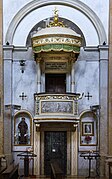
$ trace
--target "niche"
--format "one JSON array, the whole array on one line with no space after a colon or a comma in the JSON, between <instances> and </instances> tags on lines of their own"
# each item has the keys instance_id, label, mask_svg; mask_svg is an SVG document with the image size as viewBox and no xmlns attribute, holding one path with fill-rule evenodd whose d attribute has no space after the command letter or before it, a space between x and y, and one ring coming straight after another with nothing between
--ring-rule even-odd
<instances>
[{"instance_id":1,"label":"niche","mask_svg":"<svg viewBox=\"0 0 112 179\"><path fill-rule=\"evenodd\" d=\"M32 127L32 119L30 113L25 111L19 111L19 112L15 114L14 121L14 145L31 145L31 141Z\"/></svg>"}]
</instances>

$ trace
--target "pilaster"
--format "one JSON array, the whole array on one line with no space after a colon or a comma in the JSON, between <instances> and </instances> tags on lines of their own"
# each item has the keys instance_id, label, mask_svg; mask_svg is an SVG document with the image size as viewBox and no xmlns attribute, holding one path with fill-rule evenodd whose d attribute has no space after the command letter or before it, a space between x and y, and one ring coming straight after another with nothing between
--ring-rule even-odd
<instances>
[{"instance_id":1,"label":"pilaster","mask_svg":"<svg viewBox=\"0 0 112 179\"><path fill-rule=\"evenodd\" d=\"M34 158L34 174L36 175L40 175L40 131L37 131L36 128L37 128L35 124L34 125L34 153L38 156Z\"/></svg>"},{"instance_id":2,"label":"pilaster","mask_svg":"<svg viewBox=\"0 0 112 179\"><path fill-rule=\"evenodd\" d=\"M108 72L109 72L108 77L108 154L106 164L106 173L108 176L109 172L109 165L108 167L109 162L112 162L112 0L110 0L109 3L109 57Z\"/></svg>"},{"instance_id":3,"label":"pilaster","mask_svg":"<svg viewBox=\"0 0 112 179\"><path fill-rule=\"evenodd\" d=\"M106 45L101 45L103 46L99 46L99 78L99 95L100 111L100 117L99 115L100 123L99 122L100 126L99 127L100 131L99 135L100 139L100 156L101 154L100 163L100 175L103 176L105 175L105 157L107 156L108 150L107 144L109 143L107 142L108 136L108 119L107 120L108 113L107 115L108 109L107 110L108 100L108 68L108 46Z\"/></svg>"},{"instance_id":4,"label":"pilaster","mask_svg":"<svg viewBox=\"0 0 112 179\"><path fill-rule=\"evenodd\" d=\"M112 0L110 0L110 6L109 4L110 10L110 15L109 24L110 22L109 31L109 88L108 103L108 108L109 112L108 114L109 118L108 123L108 142L109 152L108 150L109 155L111 155L112 157Z\"/></svg>"},{"instance_id":5,"label":"pilaster","mask_svg":"<svg viewBox=\"0 0 112 179\"><path fill-rule=\"evenodd\" d=\"M73 175L77 175L77 157L78 153L77 148L77 128L76 131L72 132L71 133L71 173L72 177Z\"/></svg>"},{"instance_id":6,"label":"pilaster","mask_svg":"<svg viewBox=\"0 0 112 179\"><path fill-rule=\"evenodd\" d=\"M13 74L12 76L13 68L13 52L14 46L10 45L6 44L8 45L4 45L3 48L4 65L4 106L6 105L10 105L10 109L6 109L5 107L4 114L4 153L6 157L7 161L7 164L11 164L9 163L13 160L12 149L12 131L13 131L12 129L13 119L12 119L13 117L11 105L12 105L13 95L12 84Z\"/></svg>"},{"instance_id":7,"label":"pilaster","mask_svg":"<svg viewBox=\"0 0 112 179\"><path fill-rule=\"evenodd\" d=\"M0 0L0 154L1 156L4 152L3 148L4 146L4 136L3 129L4 131L3 121L3 114L4 112L3 113L4 101L3 86L3 58L2 43L3 43L2 34L3 22L2 24L3 18L3 7L2 0Z\"/></svg>"},{"instance_id":8,"label":"pilaster","mask_svg":"<svg viewBox=\"0 0 112 179\"><path fill-rule=\"evenodd\" d=\"M108 89L107 91L108 87L108 47L106 46L100 46L99 49L100 60L99 65L99 93L100 109L100 153L103 155L107 154L107 145L108 144L104 143L104 139L106 143L107 140L107 135L108 131L107 126L108 125L107 118L107 112L108 96Z\"/></svg>"}]
</instances>

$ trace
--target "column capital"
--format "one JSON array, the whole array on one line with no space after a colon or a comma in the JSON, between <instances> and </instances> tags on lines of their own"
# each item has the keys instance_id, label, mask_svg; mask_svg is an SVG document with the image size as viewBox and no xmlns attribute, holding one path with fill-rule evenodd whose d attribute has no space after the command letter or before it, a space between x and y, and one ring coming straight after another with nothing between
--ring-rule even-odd
<instances>
[{"instance_id":1,"label":"column capital","mask_svg":"<svg viewBox=\"0 0 112 179\"><path fill-rule=\"evenodd\" d=\"M41 57L37 57L36 60L37 63L39 63L43 60L42 59Z\"/></svg>"},{"instance_id":2,"label":"column capital","mask_svg":"<svg viewBox=\"0 0 112 179\"><path fill-rule=\"evenodd\" d=\"M108 59L109 53L109 49L108 45L99 45L98 48L100 55L100 60L103 59L101 60Z\"/></svg>"}]
</instances>

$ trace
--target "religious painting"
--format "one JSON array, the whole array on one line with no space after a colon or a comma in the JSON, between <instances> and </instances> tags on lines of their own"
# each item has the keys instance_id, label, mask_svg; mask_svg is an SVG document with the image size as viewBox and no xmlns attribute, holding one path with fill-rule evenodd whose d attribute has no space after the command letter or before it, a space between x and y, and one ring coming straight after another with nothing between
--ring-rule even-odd
<instances>
[{"instance_id":1,"label":"religious painting","mask_svg":"<svg viewBox=\"0 0 112 179\"><path fill-rule=\"evenodd\" d=\"M87 112L85 112L82 117L81 119L80 126L80 139L79 137L80 143L80 149L78 150L82 151L80 150L85 151L89 149L85 147L88 146L92 148L92 146L94 146L98 145L98 128L99 126L97 121L97 117L93 112L89 111Z\"/></svg>"},{"instance_id":2,"label":"religious painting","mask_svg":"<svg viewBox=\"0 0 112 179\"><path fill-rule=\"evenodd\" d=\"M29 118L26 116L18 116L15 120L15 128L14 132L15 130L14 139L14 144L17 145L30 145L30 137L31 129L30 125L31 126L30 122L30 118Z\"/></svg>"},{"instance_id":3,"label":"religious painting","mask_svg":"<svg viewBox=\"0 0 112 179\"><path fill-rule=\"evenodd\" d=\"M82 122L82 136L94 136L94 122Z\"/></svg>"}]
</instances>

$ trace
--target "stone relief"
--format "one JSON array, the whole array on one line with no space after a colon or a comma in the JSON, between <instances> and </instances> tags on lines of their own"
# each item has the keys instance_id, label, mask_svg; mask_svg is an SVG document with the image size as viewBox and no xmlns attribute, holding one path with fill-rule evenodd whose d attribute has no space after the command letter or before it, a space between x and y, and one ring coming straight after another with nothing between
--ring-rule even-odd
<instances>
[{"instance_id":1,"label":"stone relief","mask_svg":"<svg viewBox=\"0 0 112 179\"><path fill-rule=\"evenodd\" d=\"M72 101L66 102L65 102L59 101L61 102L57 101L53 102L54 101L49 102L51 101L42 101L41 104L41 113L69 113L73 114L73 102Z\"/></svg>"}]
</instances>

